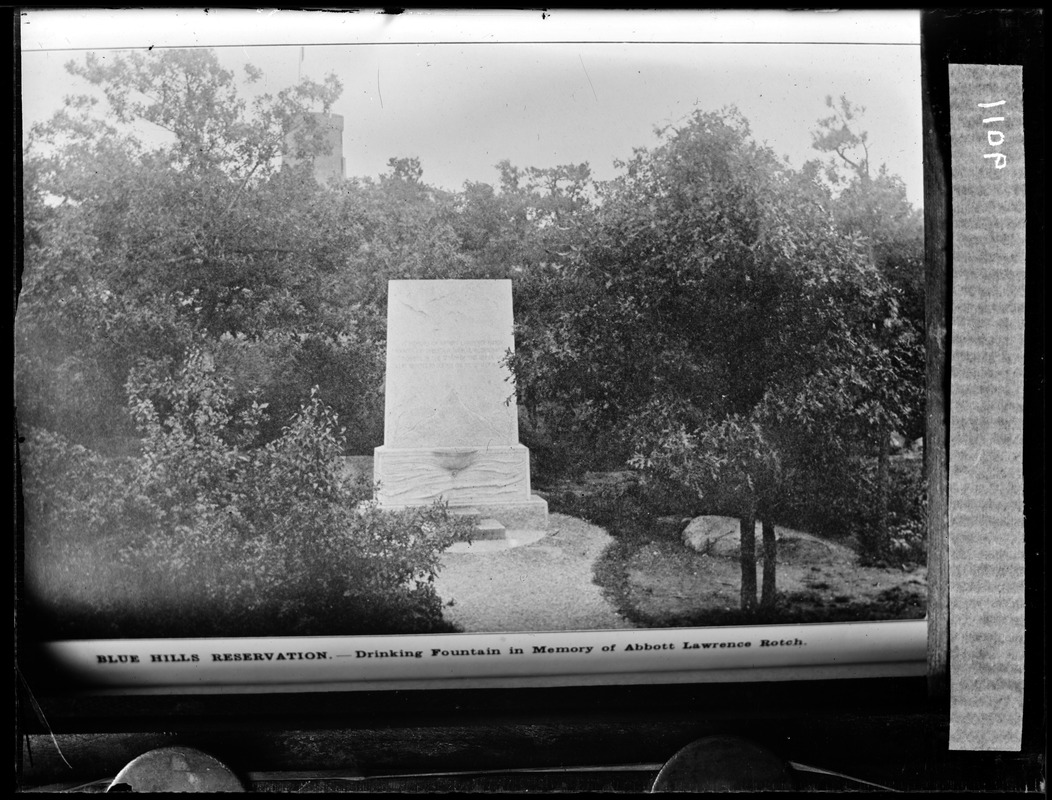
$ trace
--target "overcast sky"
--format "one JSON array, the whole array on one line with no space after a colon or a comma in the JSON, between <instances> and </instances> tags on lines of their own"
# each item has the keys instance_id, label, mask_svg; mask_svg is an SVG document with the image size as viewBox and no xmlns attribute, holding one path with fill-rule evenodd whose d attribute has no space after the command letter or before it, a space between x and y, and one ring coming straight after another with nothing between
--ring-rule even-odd
<instances>
[{"instance_id":1,"label":"overcast sky","mask_svg":"<svg viewBox=\"0 0 1052 800\"><path fill-rule=\"evenodd\" d=\"M864 124L870 135L872 160L904 178L911 202L922 205L920 58L918 14L881 12L828 14L773 12L712 13L580 12L481 14L351 15L325 12L97 11L37 11L22 15L23 126L49 118L68 94L88 92L87 84L67 74L62 65L90 50L182 46L214 46L223 64L237 70L247 62L264 70L265 82L251 91L278 91L306 76L319 80L332 71L343 81L344 94L332 110L345 118L344 149L348 176L379 176L390 157L418 156L427 183L458 190L466 180L497 182L496 163L506 158L519 167L588 162L599 180L615 175L614 160L629 157L634 147L655 145L654 126L681 121L696 109L715 110L734 103L751 123L755 137L798 166L813 156L810 132L825 113L824 97L844 95L867 109Z\"/></svg>"}]
</instances>

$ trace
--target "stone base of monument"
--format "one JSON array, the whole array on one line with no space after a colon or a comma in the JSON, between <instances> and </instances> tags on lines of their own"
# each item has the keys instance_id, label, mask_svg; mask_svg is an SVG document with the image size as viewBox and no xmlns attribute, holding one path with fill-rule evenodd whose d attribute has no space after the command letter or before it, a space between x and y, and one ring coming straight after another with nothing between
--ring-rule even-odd
<instances>
[{"instance_id":1,"label":"stone base of monument","mask_svg":"<svg viewBox=\"0 0 1052 800\"><path fill-rule=\"evenodd\" d=\"M529 501L518 503L507 503L477 504L476 507L482 516L498 520L506 529L537 530L546 530L548 526L548 502L538 496L533 496Z\"/></svg>"},{"instance_id":2,"label":"stone base of monument","mask_svg":"<svg viewBox=\"0 0 1052 800\"><path fill-rule=\"evenodd\" d=\"M524 503L478 504L474 506L461 506L449 504L450 513L467 515L479 519L475 539L492 539L503 538L506 530L533 530L546 531L548 526L548 505L544 499L534 496L531 500ZM424 504L412 504L402 505L385 502L381 499L380 507L394 511L417 507Z\"/></svg>"},{"instance_id":3,"label":"stone base of monument","mask_svg":"<svg viewBox=\"0 0 1052 800\"><path fill-rule=\"evenodd\" d=\"M385 445L375 449L374 479L380 485L376 495L381 507L395 509L424 506L443 499L453 509L476 509L480 518L494 520L507 529L547 529L548 502L530 492L529 449L520 444L499 447L421 448L393 448Z\"/></svg>"}]
</instances>

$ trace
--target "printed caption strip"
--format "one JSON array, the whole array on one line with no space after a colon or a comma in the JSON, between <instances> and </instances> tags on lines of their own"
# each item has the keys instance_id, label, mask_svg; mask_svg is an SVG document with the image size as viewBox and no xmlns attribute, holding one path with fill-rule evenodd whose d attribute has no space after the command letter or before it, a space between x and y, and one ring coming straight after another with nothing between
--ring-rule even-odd
<instances>
[{"instance_id":1,"label":"printed caption strip","mask_svg":"<svg viewBox=\"0 0 1052 800\"><path fill-rule=\"evenodd\" d=\"M1021 66L950 64L949 73L951 123L952 239L952 327L950 375L949 520L951 750L1020 750L1022 728L1024 649L1024 538L1022 457L1025 254L1025 174Z\"/></svg>"}]
</instances>

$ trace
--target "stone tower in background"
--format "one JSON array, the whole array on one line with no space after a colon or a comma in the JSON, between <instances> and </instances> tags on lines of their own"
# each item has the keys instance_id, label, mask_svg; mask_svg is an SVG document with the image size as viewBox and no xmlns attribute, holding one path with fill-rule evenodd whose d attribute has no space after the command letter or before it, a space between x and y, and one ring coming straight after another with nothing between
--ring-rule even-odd
<instances>
[{"instance_id":1,"label":"stone tower in background","mask_svg":"<svg viewBox=\"0 0 1052 800\"><path fill-rule=\"evenodd\" d=\"M304 124L293 130L287 137L287 150L282 164L294 165L306 160L312 161L314 178L323 186L329 186L333 181L345 179L345 160L343 154L343 137L344 121L342 115L319 112L311 112L303 116L317 129L317 134L324 143L319 154L309 158L301 158L296 155L297 137L306 134L310 137L311 133Z\"/></svg>"}]
</instances>

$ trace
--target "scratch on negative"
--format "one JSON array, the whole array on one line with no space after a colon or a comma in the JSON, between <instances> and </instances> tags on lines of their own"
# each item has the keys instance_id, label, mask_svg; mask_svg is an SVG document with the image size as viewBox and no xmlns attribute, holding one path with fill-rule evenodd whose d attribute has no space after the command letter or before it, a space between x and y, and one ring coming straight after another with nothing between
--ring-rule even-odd
<instances>
[{"instance_id":1,"label":"scratch on negative","mask_svg":"<svg viewBox=\"0 0 1052 800\"><path fill-rule=\"evenodd\" d=\"M579 60L585 75L593 94L594 99L598 101L596 93L588 72L583 62L583 58L579 53Z\"/></svg>"},{"instance_id":2,"label":"scratch on negative","mask_svg":"<svg viewBox=\"0 0 1052 800\"><path fill-rule=\"evenodd\" d=\"M381 109L383 109L383 105L382 94L380 87L380 71L378 67L377 74L377 90L381 106Z\"/></svg>"}]
</instances>

